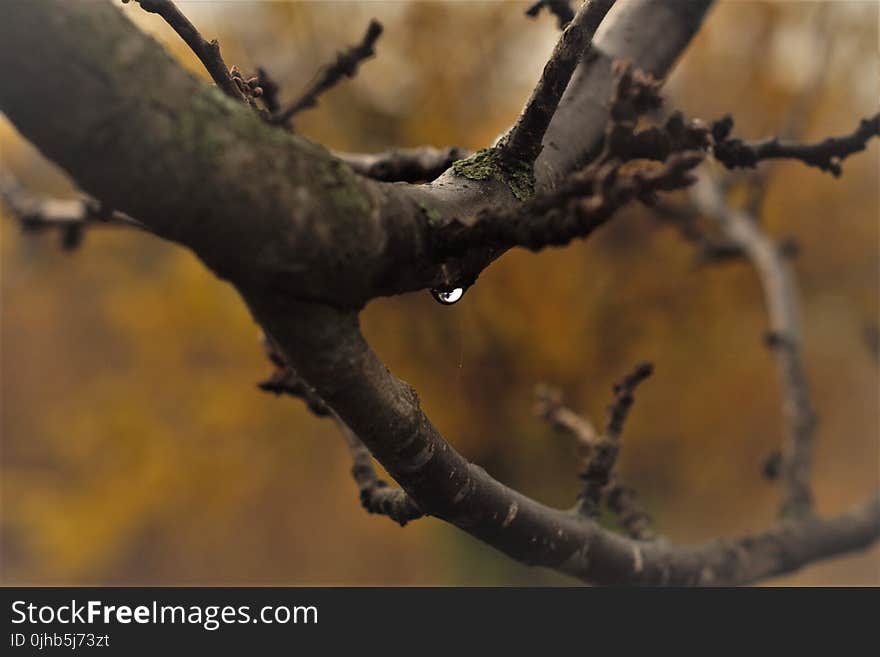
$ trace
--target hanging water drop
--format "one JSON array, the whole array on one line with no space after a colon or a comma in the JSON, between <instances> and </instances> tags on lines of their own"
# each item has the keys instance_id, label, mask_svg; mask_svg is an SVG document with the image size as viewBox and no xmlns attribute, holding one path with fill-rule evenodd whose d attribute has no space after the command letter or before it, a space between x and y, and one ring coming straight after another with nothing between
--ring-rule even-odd
<instances>
[{"instance_id":1,"label":"hanging water drop","mask_svg":"<svg viewBox=\"0 0 880 657\"><path fill-rule=\"evenodd\" d=\"M431 293L436 301L444 305L451 305L460 300L464 292L464 288L458 287L450 290L431 289Z\"/></svg>"}]
</instances>

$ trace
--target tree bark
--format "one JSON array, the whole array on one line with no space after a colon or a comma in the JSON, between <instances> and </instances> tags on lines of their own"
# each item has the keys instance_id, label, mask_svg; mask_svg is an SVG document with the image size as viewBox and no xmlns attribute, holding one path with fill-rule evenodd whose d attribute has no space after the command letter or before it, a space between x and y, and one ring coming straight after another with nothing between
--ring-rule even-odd
<instances>
[{"instance_id":1,"label":"tree bark","mask_svg":"<svg viewBox=\"0 0 880 657\"><path fill-rule=\"evenodd\" d=\"M232 283L293 366L361 440L425 513L445 520L524 563L548 566L592 582L665 584L744 583L794 569L814 559L866 546L880 531L880 504L877 500L834 520L804 518L755 537L692 548L621 537L578 515L549 508L503 485L456 452L422 413L415 390L391 374L366 343L359 330L357 311L372 298L473 280L500 252L480 248L440 263L432 257L430 225L472 218L481 210L514 207L518 202L508 186L495 180L472 181L450 169L429 186L389 185L362 178L320 146L265 124L253 111L183 71L154 40L139 31L108 3L13 1L0 6L0 105L20 132L94 197L137 218L151 230L194 251L217 275ZM627 57L638 67L663 77L689 42L713 0L628 0L616 4L597 33L591 56L582 62L544 136L544 147L535 164L536 188L550 189L594 152L605 130L612 60Z\"/></svg>"}]
</instances>

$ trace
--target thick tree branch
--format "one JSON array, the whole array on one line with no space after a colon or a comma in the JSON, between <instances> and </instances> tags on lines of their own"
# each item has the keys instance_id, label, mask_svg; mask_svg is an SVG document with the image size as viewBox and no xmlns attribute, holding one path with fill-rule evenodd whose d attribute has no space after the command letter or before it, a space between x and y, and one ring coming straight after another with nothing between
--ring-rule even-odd
<instances>
[{"instance_id":1,"label":"thick tree branch","mask_svg":"<svg viewBox=\"0 0 880 657\"><path fill-rule=\"evenodd\" d=\"M136 218L158 235L193 249L220 277L237 283L261 281L262 286L287 289L289 294L346 307L360 307L370 298L436 275L427 253L425 215L419 204L397 189L359 177L322 147L266 124L243 103L230 100L180 68L154 40L137 30L116 7L103 3L60 3L37 1L0 4L0 63L11 73L0 80L0 106L17 128L50 158L72 174L79 186L93 197ZM28 56L34 34L52 34L40 58Z\"/></svg>"}]
</instances>

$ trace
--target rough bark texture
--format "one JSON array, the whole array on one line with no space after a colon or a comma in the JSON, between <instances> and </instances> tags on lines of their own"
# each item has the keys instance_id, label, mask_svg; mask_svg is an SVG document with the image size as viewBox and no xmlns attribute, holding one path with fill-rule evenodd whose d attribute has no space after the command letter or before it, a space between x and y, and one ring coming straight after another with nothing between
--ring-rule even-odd
<instances>
[{"instance_id":1,"label":"rough bark texture","mask_svg":"<svg viewBox=\"0 0 880 657\"><path fill-rule=\"evenodd\" d=\"M880 532L880 500L829 521L808 517L782 524L762 535L697 547L679 547L660 541L647 543L620 536L575 513L551 509L503 485L451 448L420 409L417 393L390 373L360 335L357 312L369 299L379 296L472 281L501 250L482 246L445 261L434 260L430 239L432 227L475 217L482 210L504 211L519 203L509 186L495 179L471 180L450 169L429 186L388 185L363 178L321 146L267 125L254 112L184 72L152 39L139 32L117 9L103 2L5 2L0 9L0 105L22 134L70 174L85 191L144 223L150 230L191 249L216 273L233 284L292 366L369 449L424 513L446 520L521 562L547 566L595 583L696 584L745 583L794 569L815 559L867 546ZM534 172L537 191L553 189L573 168L585 162L604 136L614 59L625 59L662 78L695 33L712 0L628 0L617 3L597 32L590 55L582 61L546 131ZM41 43L39 57L32 48L37 34Z\"/></svg>"}]
</instances>

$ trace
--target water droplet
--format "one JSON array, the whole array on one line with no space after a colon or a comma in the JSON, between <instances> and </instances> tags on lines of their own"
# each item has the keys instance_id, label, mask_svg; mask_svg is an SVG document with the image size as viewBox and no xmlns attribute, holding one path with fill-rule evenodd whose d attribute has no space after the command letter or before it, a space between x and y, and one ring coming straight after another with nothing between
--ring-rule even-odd
<instances>
[{"instance_id":1,"label":"water droplet","mask_svg":"<svg viewBox=\"0 0 880 657\"><path fill-rule=\"evenodd\" d=\"M431 289L431 293L436 301L444 305L451 305L460 300L464 292L464 288L458 287L450 290Z\"/></svg>"}]
</instances>

